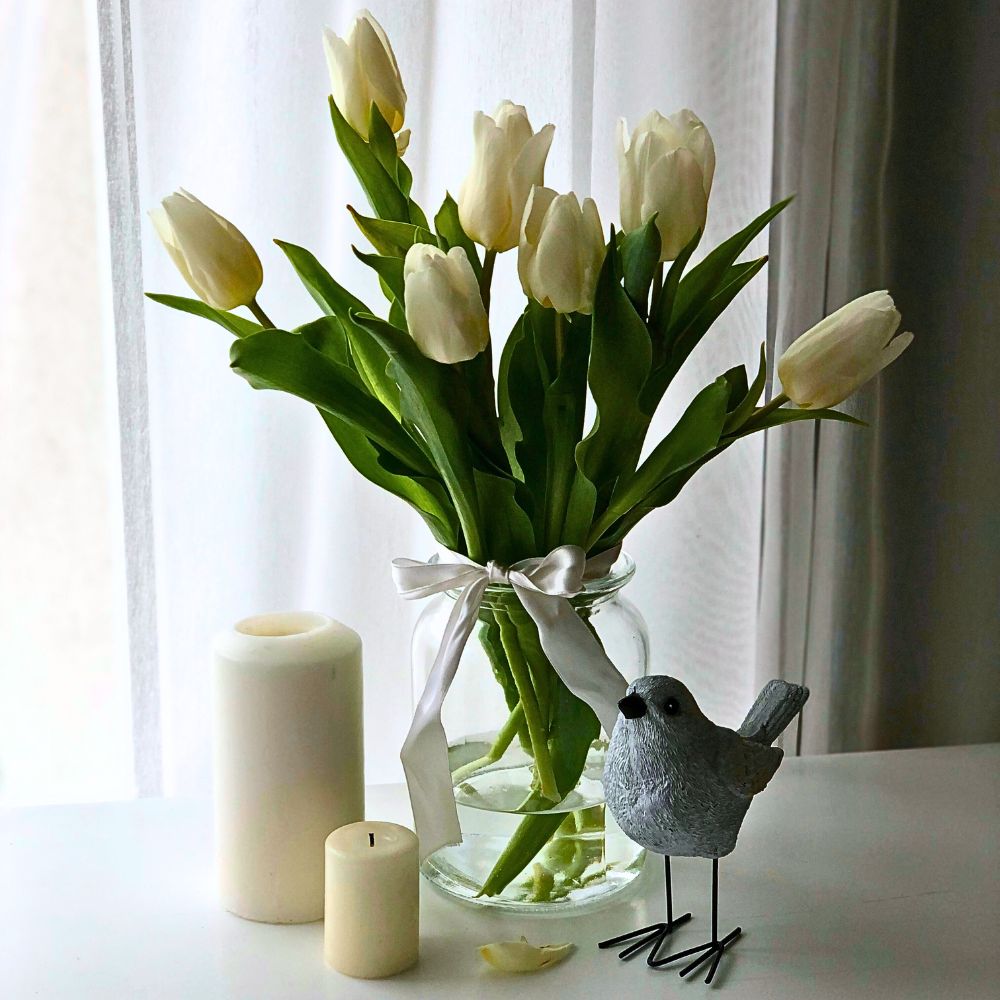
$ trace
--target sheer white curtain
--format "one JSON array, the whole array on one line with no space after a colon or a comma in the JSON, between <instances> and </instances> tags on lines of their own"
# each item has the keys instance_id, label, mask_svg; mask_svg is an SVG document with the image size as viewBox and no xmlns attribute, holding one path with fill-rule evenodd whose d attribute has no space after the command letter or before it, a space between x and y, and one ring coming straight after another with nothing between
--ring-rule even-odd
<instances>
[{"instance_id":1,"label":"sheer white curtain","mask_svg":"<svg viewBox=\"0 0 1000 1000\"><path fill-rule=\"evenodd\" d=\"M366 645L367 765L372 782L398 778L397 752L411 712L407 637L417 609L396 599L387 569L392 556L426 554L432 541L410 510L355 476L310 407L277 394L253 392L227 369L227 336L204 323L149 305L145 314L158 649L155 684L162 726L137 727L136 740L149 760L162 754L166 792L198 792L209 785L209 653L212 634L241 616L264 609L298 607L324 610L358 628ZM672 3L550 0L533 3L382 0L373 10L392 38L410 96L407 117L414 134L408 157L424 208L436 208L446 188L455 192L470 159L472 114L508 97L526 105L535 125L558 124L546 182L596 196L606 221L617 221L614 119L690 105L709 123L719 155L706 246L734 231L767 206L770 197L775 8L771 0L676 0ZM236 222L256 246L266 267L261 303L283 325L306 321L316 310L269 239L276 236L306 245L345 283L374 303L379 297L370 276L350 254L350 242L361 243L343 207L364 202L336 147L324 101L329 88L320 37L324 23L343 30L353 14L353 3L173 0L130 0L138 202L144 209L181 184ZM710 715L734 724L752 695L762 481L761 445L751 440L732 450L696 478L677 502L638 529L628 543L641 568L631 591L651 624L655 667L690 680ZM753 363L766 329L766 281L758 278L691 359L656 420L661 434L695 391L736 362ZM182 283L142 217L142 285L151 291L183 291ZM504 337L519 298L512 258L500 260L494 334ZM101 0L105 8L119 10L128 0Z\"/></svg>"},{"instance_id":2,"label":"sheer white curtain","mask_svg":"<svg viewBox=\"0 0 1000 1000\"><path fill-rule=\"evenodd\" d=\"M124 617L118 614L117 568L119 563L113 346L102 337L102 253L95 150L100 146L96 77L84 2L40 0L29 5L0 0L0 233L0 671L0 806L123 797L132 794L128 679L122 643Z\"/></svg>"}]
</instances>

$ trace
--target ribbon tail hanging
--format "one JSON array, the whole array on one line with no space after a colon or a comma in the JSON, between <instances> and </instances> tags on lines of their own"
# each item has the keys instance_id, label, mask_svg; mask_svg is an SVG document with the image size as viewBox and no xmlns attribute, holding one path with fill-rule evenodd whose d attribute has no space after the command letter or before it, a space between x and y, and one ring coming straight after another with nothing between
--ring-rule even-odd
<instances>
[{"instance_id":1,"label":"ribbon tail hanging","mask_svg":"<svg viewBox=\"0 0 1000 1000\"><path fill-rule=\"evenodd\" d=\"M416 831L419 837L421 861L442 847L463 842L452 783L447 740L441 717L443 702L452 683L465 647L475 624L487 581L483 578L472 583L465 588L453 606L438 653L417 706L400 757L406 778Z\"/></svg>"}]
</instances>

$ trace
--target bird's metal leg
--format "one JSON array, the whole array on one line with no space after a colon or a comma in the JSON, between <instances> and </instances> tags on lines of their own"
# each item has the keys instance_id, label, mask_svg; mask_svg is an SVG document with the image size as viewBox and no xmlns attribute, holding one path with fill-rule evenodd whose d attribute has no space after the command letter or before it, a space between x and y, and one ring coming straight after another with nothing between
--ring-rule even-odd
<instances>
[{"instance_id":1,"label":"bird's metal leg","mask_svg":"<svg viewBox=\"0 0 1000 1000\"><path fill-rule=\"evenodd\" d=\"M706 962L712 959L712 963L705 981L707 985L712 982L725 950L733 944L742 933L741 927L737 927L720 940L718 933L718 859L713 859L712 908L712 939L707 943L657 959L649 960L648 963L651 967L660 968L689 956L698 956L680 972L680 977L685 977Z\"/></svg>"},{"instance_id":2,"label":"bird's metal leg","mask_svg":"<svg viewBox=\"0 0 1000 1000\"><path fill-rule=\"evenodd\" d=\"M666 921L650 925L640 929L623 934L599 943L599 948L603 949L612 948L630 941L634 942L620 952L618 956L620 960L628 960L646 949L651 948L646 963L652 965L661 946L668 936L678 927L691 919L691 913L685 913L676 918L673 913L671 869L669 856L664 856L664 877L666 901Z\"/></svg>"}]
</instances>

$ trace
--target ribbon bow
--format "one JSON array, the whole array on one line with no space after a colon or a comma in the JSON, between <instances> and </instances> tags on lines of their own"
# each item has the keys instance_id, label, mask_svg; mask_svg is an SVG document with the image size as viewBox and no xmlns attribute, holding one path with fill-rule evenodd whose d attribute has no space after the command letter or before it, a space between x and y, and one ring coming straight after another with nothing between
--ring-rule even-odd
<instances>
[{"instance_id":1,"label":"ribbon bow","mask_svg":"<svg viewBox=\"0 0 1000 1000\"><path fill-rule=\"evenodd\" d=\"M407 781L422 860L441 847L462 842L447 752L447 740L441 719L442 705L455 675L463 651L475 625L486 588L492 584L509 584L538 629L542 649L566 687L594 710L606 732L611 733L617 717L617 703L625 694L627 683L567 599L581 593L586 582L606 575L619 555L620 545L588 560L584 549L564 544L543 557L523 560L508 568L491 561L484 566L458 554L448 553L455 562L430 563L407 559L393 560L393 577L398 593L407 600L417 600L450 590L461 590L449 617L440 646L400 755Z\"/></svg>"}]
</instances>

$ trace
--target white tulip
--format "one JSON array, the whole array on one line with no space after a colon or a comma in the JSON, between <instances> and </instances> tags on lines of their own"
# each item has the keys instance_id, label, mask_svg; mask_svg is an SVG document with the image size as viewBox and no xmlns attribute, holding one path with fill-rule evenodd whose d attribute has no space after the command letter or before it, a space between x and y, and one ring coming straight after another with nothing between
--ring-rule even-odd
<instances>
[{"instance_id":1,"label":"white tulip","mask_svg":"<svg viewBox=\"0 0 1000 1000\"><path fill-rule=\"evenodd\" d=\"M252 303L263 282L262 264L252 245L234 225L183 189L164 198L161 207L151 210L149 214L159 236L181 274L199 298L214 308L226 311Z\"/></svg>"},{"instance_id":2,"label":"white tulip","mask_svg":"<svg viewBox=\"0 0 1000 1000\"><path fill-rule=\"evenodd\" d=\"M597 280L606 250L602 226L596 203L590 198L584 198L582 208L575 193L559 194L548 188L536 186L532 190L525 211L518 251L518 273L526 295L562 314L591 312Z\"/></svg>"},{"instance_id":3,"label":"white tulip","mask_svg":"<svg viewBox=\"0 0 1000 1000\"><path fill-rule=\"evenodd\" d=\"M625 233L642 227L655 213L661 241L661 261L674 260L699 230L704 228L715 168L715 149L708 130L692 111L683 109L667 117L653 110L641 120L630 138L625 119L619 121L619 183L621 226Z\"/></svg>"},{"instance_id":4,"label":"white tulip","mask_svg":"<svg viewBox=\"0 0 1000 1000\"><path fill-rule=\"evenodd\" d=\"M404 304L409 331L421 352L426 356L442 363L452 363L469 360L484 350L489 341L488 319L476 277L465 250L455 246L446 254L434 245L417 243L408 250L404 263Z\"/></svg>"},{"instance_id":5,"label":"white tulip","mask_svg":"<svg viewBox=\"0 0 1000 1000\"><path fill-rule=\"evenodd\" d=\"M362 10L357 16L346 38L341 38L329 28L324 29L324 44L334 100L342 115L364 139L368 140L371 103L375 103L393 132L398 133L404 122L406 95L391 44L379 22L366 10Z\"/></svg>"},{"instance_id":6,"label":"white tulip","mask_svg":"<svg viewBox=\"0 0 1000 1000\"><path fill-rule=\"evenodd\" d=\"M815 409L830 407L844 400L899 356L913 340L913 334L908 332L894 336L902 318L887 291L875 291L853 300L822 320L792 343L779 360L777 371L785 394L800 407Z\"/></svg>"},{"instance_id":7,"label":"white tulip","mask_svg":"<svg viewBox=\"0 0 1000 1000\"><path fill-rule=\"evenodd\" d=\"M524 209L532 187L544 183L544 168L554 132L553 124L545 125L537 134L533 132L525 108L503 100L492 118L478 111L474 120L474 153L472 166L459 191L458 202L459 218L466 233L476 242L491 250L505 251L517 246Z\"/></svg>"}]
</instances>

